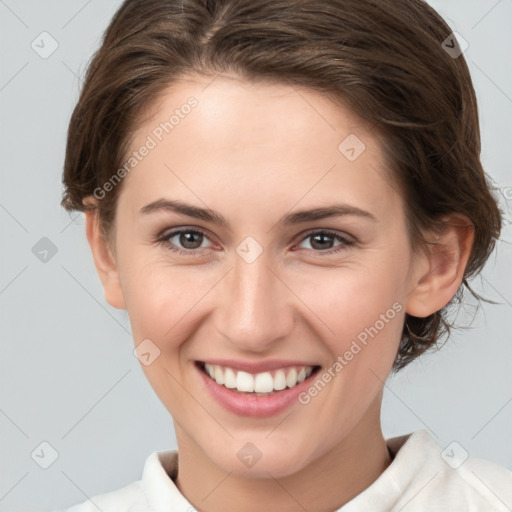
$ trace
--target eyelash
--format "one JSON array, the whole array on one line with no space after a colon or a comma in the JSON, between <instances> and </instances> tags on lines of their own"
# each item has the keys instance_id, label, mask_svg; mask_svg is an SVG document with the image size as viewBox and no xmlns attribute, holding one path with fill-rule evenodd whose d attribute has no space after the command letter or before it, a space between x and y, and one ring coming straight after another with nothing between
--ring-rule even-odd
<instances>
[{"instance_id":1,"label":"eyelash","mask_svg":"<svg viewBox=\"0 0 512 512\"><path fill-rule=\"evenodd\" d=\"M171 238L182 233L187 233L200 234L206 238L209 239L206 233L201 230L188 228L178 228L163 234L157 237L156 241L164 246L169 250L180 255L189 256L202 256L201 251L193 249L186 250L180 249L169 242ZM333 231L327 230L314 230L306 233L300 241L301 242L316 235L327 235L342 243L338 247L323 251L311 249L316 253L323 255L329 255L341 252L351 246L355 245L356 242L348 239Z\"/></svg>"}]
</instances>

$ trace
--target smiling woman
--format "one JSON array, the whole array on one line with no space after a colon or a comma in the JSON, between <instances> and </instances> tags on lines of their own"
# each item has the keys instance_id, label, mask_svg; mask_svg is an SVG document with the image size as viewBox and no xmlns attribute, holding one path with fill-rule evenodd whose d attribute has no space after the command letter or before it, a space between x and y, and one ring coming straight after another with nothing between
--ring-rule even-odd
<instances>
[{"instance_id":1,"label":"smiling woman","mask_svg":"<svg viewBox=\"0 0 512 512\"><path fill-rule=\"evenodd\" d=\"M448 331L447 308L461 297L468 278L480 272L500 234L501 216L481 165L477 106L468 69L450 29L431 7L419 0L126 0L114 17L89 68L81 95L70 122L64 173L64 207L85 211L87 236L108 304L128 312L136 349L146 357L141 368L174 421L178 451L154 452L147 460L142 480L92 500L103 512L129 510L230 512L279 511L502 510L512 506L512 475L505 468L471 458L456 470L439 456L441 450L425 430L386 440L381 431L380 412L385 379L433 346ZM93 510L87 501L68 510L75 512Z\"/></svg>"}]
</instances>

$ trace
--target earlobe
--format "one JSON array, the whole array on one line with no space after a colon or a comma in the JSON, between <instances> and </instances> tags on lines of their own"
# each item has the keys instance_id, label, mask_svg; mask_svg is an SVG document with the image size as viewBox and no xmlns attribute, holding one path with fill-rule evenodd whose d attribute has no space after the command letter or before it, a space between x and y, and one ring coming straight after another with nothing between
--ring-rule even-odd
<instances>
[{"instance_id":1,"label":"earlobe","mask_svg":"<svg viewBox=\"0 0 512 512\"><path fill-rule=\"evenodd\" d=\"M92 253L96 269L103 286L106 301L113 307L120 309L126 309L126 305L123 292L120 281L116 260L110 248L101 231L98 215L98 208L85 210L86 226L86 234ZM86 204L92 204L96 202L94 199L89 199Z\"/></svg>"},{"instance_id":2,"label":"earlobe","mask_svg":"<svg viewBox=\"0 0 512 512\"><path fill-rule=\"evenodd\" d=\"M449 303L459 288L464 277L464 273L472 248L474 237L474 227L467 217L459 214L453 214L443 219L444 227L443 231L426 238L430 242L425 255L418 258L415 275L412 282L412 291L408 296L406 311L409 315L417 317L426 317L440 310Z\"/></svg>"}]
</instances>

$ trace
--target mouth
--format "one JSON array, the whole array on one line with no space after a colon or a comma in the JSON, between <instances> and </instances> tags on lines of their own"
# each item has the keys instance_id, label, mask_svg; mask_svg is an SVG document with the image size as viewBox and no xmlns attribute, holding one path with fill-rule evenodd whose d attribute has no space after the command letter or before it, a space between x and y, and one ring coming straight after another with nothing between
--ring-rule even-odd
<instances>
[{"instance_id":1,"label":"mouth","mask_svg":"<svg viewBox=\"0 0 512 512\"><path fill-rule=\"evenodd\" d=\"M201 371L217 384L241 395L248 395L256 397L261 396L270 396L275 395L282 391L296 387L305 380L311 377L319 371L321 367L319 365L305 366L291 366L258 373L254 374L225 366L210 364L200 361L196 361L195 364Z\"/></svg>"}]
</instances>

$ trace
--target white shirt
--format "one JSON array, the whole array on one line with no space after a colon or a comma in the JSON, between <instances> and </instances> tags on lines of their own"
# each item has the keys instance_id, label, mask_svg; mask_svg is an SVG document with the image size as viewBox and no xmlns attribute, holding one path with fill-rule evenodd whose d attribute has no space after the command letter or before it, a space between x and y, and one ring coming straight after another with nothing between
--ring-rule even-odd
<instances>
[{"instance_id":1,"label":"white shirt","mask_svg":"<svg viewBox=\"0 0 512 512\"><path fill-rule=\"evenodd\" d=\"M468 458L460 445L450 445L443 451L426 430L419 430L411 434L388 439L387 444L394 457L393 461L381 475L364 491L340 508L337 512L512 512L512 472L505 468L481 459ZM95 496L89 500L60 512L122 512L196 512L194 508L180 492L174 482L178 467L178 451L171 450L152 453L146 460L141 479L115 491Z\"/></svg>"}]
</instances>

